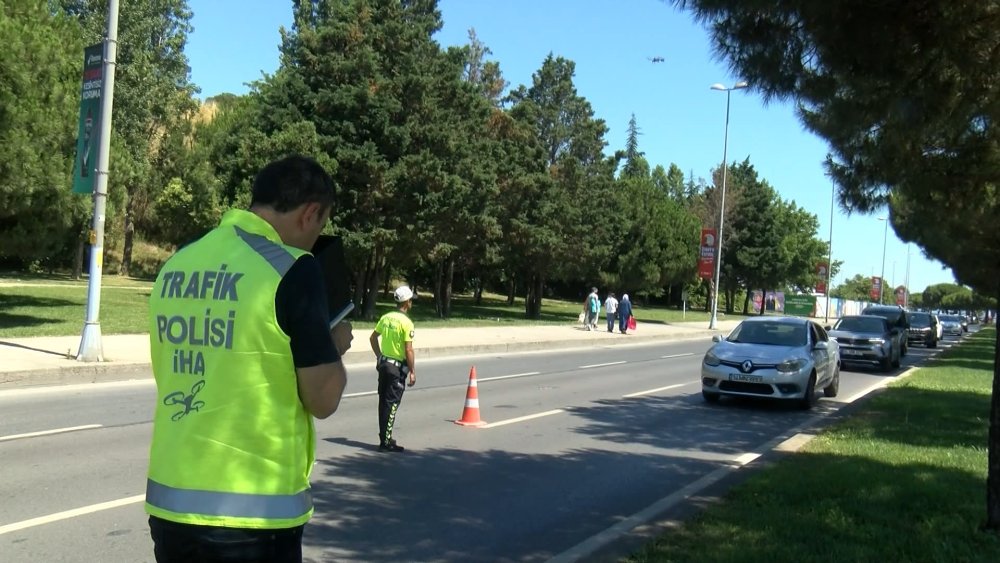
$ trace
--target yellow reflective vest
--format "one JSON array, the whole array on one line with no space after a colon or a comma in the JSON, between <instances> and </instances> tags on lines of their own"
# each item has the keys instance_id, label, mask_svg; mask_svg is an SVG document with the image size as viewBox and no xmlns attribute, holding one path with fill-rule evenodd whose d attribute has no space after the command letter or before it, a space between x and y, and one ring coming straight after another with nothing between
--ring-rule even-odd
<instances>
[{"instance_id":1,"label":"yellow reflective vest","mask_svg":"<svg viewBox=\"0 0 1000 563\"><path fill-rule=\"evenodd\" d=\"M160 271L150 297L150 334L152 369L158 387L145 504L147 513L173 522L227 527L276 529L304 525L313 511L308 479L314 460L315 442L313 420L300 401L289 339L276 321L275 298L278 283L304 251L284 245L271 225L250 211L228 211L217 228L171 257Z\"/></svg>"}]
</instances>

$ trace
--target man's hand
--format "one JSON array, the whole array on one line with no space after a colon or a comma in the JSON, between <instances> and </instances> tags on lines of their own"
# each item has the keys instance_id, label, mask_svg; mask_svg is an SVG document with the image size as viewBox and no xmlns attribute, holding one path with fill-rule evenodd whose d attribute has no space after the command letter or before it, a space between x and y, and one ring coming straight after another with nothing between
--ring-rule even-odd
<instances>
[{"instance_id":1,"label":"man's hand","mask_svg":"<svg viewBox=\"0 0 1000 563\"><path fill-rule=\"evenodd\" d=\"M335 347L342 357L351 347L351 343L353 340L353 325L348 321L344 320L337 324L331 331L331 337Z\"/></svg>"},{"instance_id":2,"label":"man's hand","mask_svg":"<svg viewBox=\"0 0 1000 563\"><path fill-rule=\"evenodd\" d=\"M415 385L416 381L415 373L411 371L410 371L409 375L408 384L409 387L413 387Z\"/></svg>"}]
</instances>

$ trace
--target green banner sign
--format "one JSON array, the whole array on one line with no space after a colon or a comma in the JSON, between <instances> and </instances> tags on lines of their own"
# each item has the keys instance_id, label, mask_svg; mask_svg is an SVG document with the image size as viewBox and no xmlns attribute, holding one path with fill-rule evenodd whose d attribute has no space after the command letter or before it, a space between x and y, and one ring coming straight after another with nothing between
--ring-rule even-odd
<instances>
[{"instance_id":1,"label":"green banner sign","mask_svg":"<svg viewBox=\"0 0 1000 563\"><path fill-rule=\"evenodd\" d=\"M74 163L72 192L77 193L92 193L99 146L101 99L103 76L103 43L85 47L82 85L78 129L76 157Z\"/></svg>"},{"instance_id":2,"label":"green banner sign","mask_svg":"<svg viewBox=\"0 0 1000 563\"><path fill-rule=\"evenodd\" d=\"M803 316L807 317L814 315L816 301L816 297L811 295L799 295L785 294L784 309L785 314L795 316Z\"/></svg>"}]
</instances>

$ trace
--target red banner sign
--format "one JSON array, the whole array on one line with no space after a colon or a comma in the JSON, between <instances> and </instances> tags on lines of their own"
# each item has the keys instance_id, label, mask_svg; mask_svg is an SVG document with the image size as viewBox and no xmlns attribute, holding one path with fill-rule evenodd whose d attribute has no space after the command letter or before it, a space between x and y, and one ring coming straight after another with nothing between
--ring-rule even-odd
<instances>
[{"instance_id":1,"label":"red banner sign","mask_svg":"<svg viewBox=\"0 0 1000 563\"><path fill-rule=\"evenodd\" d=\"M873 302L878 302L881 294L882 281L881 277L873 276L871 279L871 286L870 297Z\"/></svg>"},{"instance_id":2,"label":"red banner sign","mask_svg":"<svg viewBox=\"0 0 1000 563\"><path fill-rule=\"evenodd\" d=\"M900 306L908 306L908 289L904 286L898 286L894 291L895 294L896 304Z\"/></svg>"},{"instance_id":3,"label":"red banner sign","mask_svg":"<svg viewBox=\"0 0 1000 563\"><path fill-rule=\"evenodd\" d=\"M818 281L815 286L815 291L818 293L827 293L827 288L828 266L826 262L821 262L817 264L816 274L817 272Z\"/></svg>"},{"instance_id":4,"label":"red banner sign","mask_svg":"<svg viewBox=\"0 0 1000 563\"><path fill-rule=\"evenodd\" d=\"M715 229L705 229L703 228L701 232L701 240L698 267L698 277L705 279L712 279L714 275L715 263L715 255L717 243L716 233Z\"/></svg>"}]
</instances>

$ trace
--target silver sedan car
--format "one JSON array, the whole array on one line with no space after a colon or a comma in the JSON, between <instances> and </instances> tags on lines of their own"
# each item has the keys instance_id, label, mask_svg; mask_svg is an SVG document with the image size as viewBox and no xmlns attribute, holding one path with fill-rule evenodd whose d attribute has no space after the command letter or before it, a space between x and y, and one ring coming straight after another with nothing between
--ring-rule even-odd
<instances>
[{"instance_id":1,"label":"silver sedan car","mask_svg":"<svg viewBox=\"0 0 1000 563\"><path fill-rule=\"evenodd\" d=\"M702 395L707 402L715 402L723 395L772 398L794 400L805 410L815 405L817 391L821 389L826 397L835 397L839 389L840 366L838 344L830 339L822 327L808 319L788 317L755 317L744 320L725 338L714 336L715 343L705 355L702 365Z\"/></svg>"}]
</instances>

